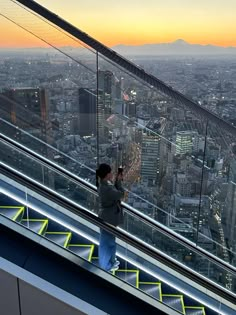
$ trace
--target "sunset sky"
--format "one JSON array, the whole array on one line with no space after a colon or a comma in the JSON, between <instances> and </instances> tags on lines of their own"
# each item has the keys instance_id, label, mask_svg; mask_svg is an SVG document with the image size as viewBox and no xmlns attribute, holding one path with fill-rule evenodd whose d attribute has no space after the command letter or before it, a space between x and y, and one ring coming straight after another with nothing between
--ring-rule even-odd
<instances>
[{"instance_id":1,"label":"sunset sky","mask_svg":"<svg viewBox=\"0 0 236 315\"><path fill-rule=\"evenodd\" d=\"M151 43L156 43L171 42L180 38L185 40L190 43L211 44L225 46L236 46L236 0L161 0L94 0L36 0L41 4L59 15L63 18L97 39L107 45L112 46L119 44L136 45ZM5 47L19 47L40 46L40 41L36 40L30 35L20 30L10 22L0 16L0 30L8 28L8 32L1 33L1 41L0 46ZM7 0L1 0L0 9L0 13L4 9L4 15L8 11L4 6L3 2L7 3Z\"/></svg>"}]
</instances>

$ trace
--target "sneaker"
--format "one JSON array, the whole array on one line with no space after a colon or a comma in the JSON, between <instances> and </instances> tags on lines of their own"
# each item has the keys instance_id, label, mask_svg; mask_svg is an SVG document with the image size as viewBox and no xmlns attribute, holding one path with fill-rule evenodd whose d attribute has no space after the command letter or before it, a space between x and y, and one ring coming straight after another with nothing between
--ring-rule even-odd
<instances>
[{"instance_id":1,"label":"sneaker","mask_svg":"<svg viewBox=\"0 0 236 315\"><path fill-rule=\"evenodd\" d=\"M110 270L108 271L112 272L117 271L119 268L119 266L112 266Z\"/></svg>"},{"instance_id":2,"label":"sneaker","mask_svg":"<svg viewBox=\"0 0 236 315\"><path fill-rule=\"evenodd\" d=\"M109 271L111 272L115 271L119 269L119 266L120 262L118 261L116 262L115 262Z\"/></svg>"},{"instance_id":3,"label":"sneaker","mask_svg":"<svg viewBox=\"0 0 236 315\"><path fill-rule=\"evenodd\" d=\"M116 258L115 261L113 265L119 266L120 264L120 260L119 262Z\"/></svg>"}]
</instances>

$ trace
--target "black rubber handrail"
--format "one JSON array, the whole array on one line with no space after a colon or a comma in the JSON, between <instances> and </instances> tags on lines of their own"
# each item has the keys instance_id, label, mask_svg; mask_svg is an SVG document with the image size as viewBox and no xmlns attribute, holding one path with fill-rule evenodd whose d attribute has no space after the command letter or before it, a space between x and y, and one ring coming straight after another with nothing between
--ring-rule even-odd
<instances>
[{"instance_id":1,"label":"black rubber handrail","mask_svg":"<svg viewBox=\"0 0 236 315\"><path fill-rule=\"evenodd\" d=\"M142 241L132 237L125 233L121 230L114 227L106 223L102 220L92 213L82 208L81 206L73 204L66 198L58 194L54 191L31 179L10 167L0 162L0 173L28 188L41 195L51 201L65 208L69 211L79 216L98 227L106 230L115 235L119 239L135 248L154 259L160 262L201 286L217 295L234 304L235 302L235 294L221 287L215 283L200 275L192 271L188 268L181 264L179 264L172 259L166 255L161 253L160 251L156 250L145 244Z\"/></svg>"},{"instance_id":2,"label":"black rubber handrail","mask_svg":"<svg viewBox=\"0 0 236 315\"><path fill-rule=\"evenodd\" d=\"M218 116L187 97L166 84L154 76L146 72L141 68L95 39L66 21L54 13L50 11L35 1L29 0L14 0L19 3L26 7L60 28L71 35L84 43L105 57L142 80L147 83L153 87L157 88L160 92L180 103L186 106L194 112L201 116L204 121L207 119L226 131L230 132L232 135L236 136L236 128L232 125Z\"/></svg>"},{"instance_id":3,"label":"black rubber handrail","mask_svg":"<svg viewBox=\"0 0 236 315\"><path fill-rule=\"evenodd\" d=\"M142 213L138 210L134 208L123 202L122 203L122 207L131 215L141 221L153 227L158 231L165 235L174 241L180 244L199 255L202 256L219 267L227 271L236 276L236 268L200 247L195 244L179 234L169 229L163 225ZM98 196L96 186L95 186L88 182L55 163L26 147L12 139L1 133L0 134L0 141L5 142L6 144L38 161L40 164L44 165L48 168L53 169L56 173L60 173L64 177L71 179L87 190Z\"/></svg>"}]
</instances>

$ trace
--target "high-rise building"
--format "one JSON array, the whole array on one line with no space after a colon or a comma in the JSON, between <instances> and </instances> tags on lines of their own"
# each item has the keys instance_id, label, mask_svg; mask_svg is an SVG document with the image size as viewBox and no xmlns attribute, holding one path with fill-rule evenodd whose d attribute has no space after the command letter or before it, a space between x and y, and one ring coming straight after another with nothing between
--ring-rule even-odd
<instances>
[{"instance_id":1,"label":"high-rise building","mask_svg":"<svg viewBox=\"0 0 236 315\"><path fill-rule=\"evenodd\" d=\"M235 246L236 231L236 210L235 212L236 206L236 159L235 159L231 162L230 167L228 190L225 205L223 220L225 228L225 234L227 239L228 239L230 246Z\"/></svg>"},{"instance_id":2,"label":"high-rise building","mask_svg":"<svg viewBox=\"0 0 236 315\"><path fill-rule=\"evenodd\" d=\"M98 132L99 142L102 143L107 143L108 131L106 120L112 115L114 105L113 104L113 95L115 95L114 74L110 71L104 71L100 70L98 73L98 100L97 104L98 108Z\"/></svg>"},{"instance_id":3,"label":"high-rise building","mask_svg":"<svg viewBox=\"0 0 236 315\"><path fill-rule=\"evenodd\" d=\"M205 139L204 137L199 135L198 132L192 132L193 138L192 137L193 145L193 152L205 151L204 150L205 143Z\"/></svg>"},{"instance_id":4,"label":"high-rise building","mask_svg":"<svg viewBox=\"0 0 236 315\"><path fill-rule=\"evenodd\" d=\"M192 151L192 132L190 131L178 131L180 132L176 132L176 154L182 154L191 153Z\"/></svg>"},{"instance_id":5,"label":"high-rise building","mask_svg":"<svg viewBox=\"0 0 236 315\"><path fill-rule=\"evenodd\" d=\"M136 102L132 101L129 101L125 102L125 115L131 118L134 117L136 118Z\"/></svg>"},{"instance_id":6,"label":"high-rise building","mask_svg":"<svg viewBox=\"0 0 236 315\"><path fill-rule=\"evenodd\" d=\"M79 98L79 120L78 118L79 125L78 127L80 136L88 136L95 135L96 133L96 95L94 91L89 89L83 88L79 88L78 94Z\"/></svg>"},{"instance_id":7,"label":"high-rise building","mask_svg":"<svg viewBox=\"0 0 236 315\"><path fill-rule=\"evenodd\" d=\"M111 115L113 107L113 97L116 93L115 92L114 75L111 71L105 70L107 71L101 71L101 69L98 73L98 88L101 94L101 100L100 105L102 108L105 116L104 118L106 119Z\"/></svg>"},{"instance_id":8,"label":"high-rise building","mask_svg":"<svg viewBox=\"0 0 236 315\"><path fill-rule=\"evenodd\" d=\"M10 114L10 118L11 122L15 124L19 127L25 129L29 129L31 126L35 129L39 129L43 130L46 126L47 121L48 117L49 105L47 92L45 89L31 88L13 88L15 89L6 90L3 94L8 100L9 107L7 110Z\"/></svg>"},{"instance_id":9,"label":"high-rise building","mask_svg":"<svg viewBox=\"0 0 236 315\"><path fill-rule=\"evenodd\" d=\"M159 164L160 142L160 137L157 135L146 132L147 133L143 133L142 138L141 162L141 179L143 180L147 180L150 182L155 183L158 178L159 172Z\"/></svg>"},{"instance_id":10,"label":"high-rise building","mask_svg":"<svg viewBox=\"0 0 236 315\"><path fill-rule=\"evenodd\" d=\"M3 118L8 121L11 131L9 134L18 141L27 146L31 149L50 159L52 158L52 153L48 145L52 145L51 130L51 125L49 121L49 104L47 91L45 89L33 88L12 88L14 89L5 90L0 96L0 109L3 114L4 112ZM21 156L14 153L14 161L15 165L19 170L30 169L34 172L34 162L30 163L27 159L23 159ZM50 186L53 187L53 176L50 176L46 173L49 171L44 170L44 181L48 180L50 182ZM42 177L42 172L33 176Z\"/></svg>"},{"instance_id":11,"label":"high-rise building","mask_svg":"<svg viewBox=\"0 0 236 315\"><path fill-rule=\"evenodd\" d=\"M174 180L174 187L173 191L177 194L182 196L187 197L191 195L191 183L188 179L187 175L183 173L179 172L175 175Z\"/></svg>"},{"instance_id":12,"label":"high-rise building","mask_svg":"<svg viewBox=\"0 0 236 315\"><path fill-rule=\"evenodd\" d=\"M99 70L98 75L98 89L102 90L107 94L112 94L112 90L114 83L114 75L111 71L107 70L103 71L104 70Z\"/></svg>"},{"instance_id":13,"label":"high-rise building","mask_svg":"<svg viewBox=\"0 0 236 315\"><path fill-rule=\"evenodd\" d=\"M5 90L0 96L0 109L3 117L10 123L20 129L18 131L16 128L13 136L18 139L21 135L20 130L21 129L27 132L48 143L52 143L51 134L50 136L51 125L49 121L49 105L48 94L45 89L33 88L15 88L13 89ZM34 149L34 143L35 142L31 141L31 148Z\"/></svg>"}]
</instances>

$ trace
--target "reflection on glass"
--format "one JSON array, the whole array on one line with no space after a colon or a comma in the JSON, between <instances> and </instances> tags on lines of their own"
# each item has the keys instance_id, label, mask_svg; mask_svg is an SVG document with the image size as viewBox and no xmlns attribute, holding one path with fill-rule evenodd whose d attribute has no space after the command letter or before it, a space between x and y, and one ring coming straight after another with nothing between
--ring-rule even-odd
<instances>
[{"instance_id":1,"label":"reflection on glass","mask_svg":"<svg viewBox=\"0 0 236 315\"><path fill-rule=\"evenodd\" d=\"M0 142L1 153L1 162L2 162L24 174L30 178L43 185L55 191L61 195L93 212L97 212L98 208L98 198L96 194L92 191L86 189L75 180L62 174L58 171L56 171L24 153L17 150L10 146Z\"/></svg>"},{"instance_id":2,"label":"reflection on glass","mask_svg":"<svg viewBox=\"0 0 236 315\"><path fill-rule=\"evenodd\" d=\"M231 264L236 265L235 254L236 250L235 243L235 226L236 222L235 209L235 182L236 178L235 147L235 138L230 134L225 132L223 133L221 129L217 129L209 120L207 129L203 177L202 199L204 198L208 200L208 223L210 236L217 244L211 251L222 259ZM206 235L201 219L205 214L207 209L202 203L199 215L199 232Z\"/></svg>"},{"instance_id":3,"label":"reflection on glass","mask_svg":"<svg viewBox=\"0 0 236 315\"><path fill-rule=\"evenodd\" d=\"M37 17L14 2L3 0L1 8L1 14L37 36L32 38L32 44L40 46L42 37L45 46L39 51L29 50L25 53L19 51L16 56L4 56L0 68L3 75L0 84L0 132L19 142L91 183L95 182L94 172L98 163L105 162L111 165L114 171L121 165L124 169L124 181L127 193L124 201L144 214L163 224L173 231L182 235L230 264L236 265L235 228L236 224L235 197L236 168L235 155L235 134L231 134L213 124L211 120L199 114L196 110L181 104L176 100L166 96L149 84L137 78L132 74L104 58L69 34ZM83 200L77 184L70 180L62 180L58 174L51 175L51 171L41 166L33 177L76 200ZM169 66L176 62L167 60L163 66L161 60L152 60L146 69L152 73L158 68L162 69L160 76L166 81L175 82L178 89L190 93L196 83L185 82L185 91L182 80L176 82L169 73ZM33 174L25 160L16 153L13 165L27 174ZM223 114L222 100L213 105L219 113ZM185 71L192 77L193 65L187 62ZM206 88L198 82L197 97L201 97L201 91ZM143 227L140 233L149 239L150 231ZM180 71L179 77L185 78L185 72ZM8 158L4 151L3 158Z\"/></svg>"},{"instance_id":4,"label":"reflection on glass","mask_svg":"<svg viewBox=\"0 0 236 315\"><path fill-rule=\"evenodd\" d=\"M167 235L150 223L144 221L129 212L125 211L125 220L123 228L132 235L164 253L170 257L200 274L229 290L235 292L234 283L236 279L234 273L228 271L216 263L212 262L202 254L196 252L192 249ZM218 246L222 249L220 245L213 243L211 239L207 239L204 235L200 234L199 237L202 247L211 251L212 252L214 248Z\"/></svg>"},{"instance_id":5,"label":"reflection on glass","mask_svg":"<svg viewBox=\"0 0 236 315\"><path fill-rule=\"evenodd\" d=\"M236 249L232 243L234 237L232 233L234 224L230 225L231 245L226 234L222 235L222 227L216 217L214 208L224 207L224 203L229 179L229 167L231 171L231 179L233 166L231 150L232 136L217 129L215 124L175 101L170 99L146 84L142 82L100 56L99 61L99 93L104 94L99 111L106 114L99 116L99 160L110 164L115 169L122 164L124 171L124 181L127 191L125 201L131 206L161 223L227 262L235 265L234 253ZM229 218L235 208L231 201L231 207L222 212L227 213ZM233 196L233 183L227 196L228 205Z\"/></svg>"},{"instance_id":6,"label":"reflection on glass","mask_svg":"<svg viewBox=\"0 0 236 315\"><path fill-rule=\"evenodd\" d=\"M9 54L3 55L3 63L1 63L1 73L5 72L4 79L0 81L0 116L5 122L0 124L0 131L33 150L64 167L90 181L94 179L94 170L97 164L96 133L96 56L94 51L69 34L49 23L36 14L32 13L16 2L3 0L1 4L1 10L2 18L6 17L15 29L12 33L16 34L20 26L25 29L32 43L32 47L42 47L28 50L19 49ZM15 35L11 35L8 39L11 47L16 41Z\"/></svg>"}]
</instances>

